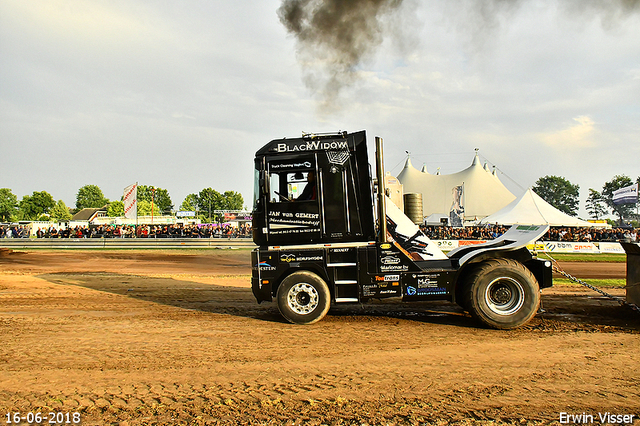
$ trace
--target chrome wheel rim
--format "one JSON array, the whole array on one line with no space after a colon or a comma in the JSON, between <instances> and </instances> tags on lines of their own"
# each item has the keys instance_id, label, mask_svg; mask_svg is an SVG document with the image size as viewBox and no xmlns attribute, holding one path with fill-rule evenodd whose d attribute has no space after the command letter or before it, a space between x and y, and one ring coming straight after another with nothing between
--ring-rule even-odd
<instances>
[{"instance_id":1,"label":"chrome wheel rim","mask_svg":"<svg viewBox=\"0 0 640 426\"><path fill-rule=\"evenodd\" d=\"M297 314L302 315L306 315L314 311L319 304L319 295L316 289L308 283L298 283L292 286L287 295L288 306Z\"/></svg>"},{"instance_id":2,"label":"chrome wheel rim","mask_svg":"<svg viewBox=\"0 0 640 426\"><path fill-rule=\"evenodd\" d=\"M500 315L511 315L518 311L523 306L525 293L522 285L516 280L510 277L499 277L490 282L485 291L485 301L490 310L494 313Z\"/></svg>"}]
</instances>

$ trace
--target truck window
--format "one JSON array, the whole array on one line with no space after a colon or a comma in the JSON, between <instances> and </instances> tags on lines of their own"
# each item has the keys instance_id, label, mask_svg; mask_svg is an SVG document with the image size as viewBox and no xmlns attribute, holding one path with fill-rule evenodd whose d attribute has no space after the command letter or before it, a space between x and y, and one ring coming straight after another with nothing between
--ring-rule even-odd
<instances>
[{"instance_id":1,"label":"truck window","mask_svg":"<svg viewBox=\"0 0 640 426\"><path fill-rule=\"evenodd\" d=\"M290 172L270 173L269 178L269 200L274 203L287 202L310 201L316 199L315 180L315 173L312 171L299 171L295 172Z\"/></svg>"},{"instance_id":2,"label":"truck window","mask_svg":"<svg viewBox=\"0 0 640 426\"><path fill-rule=\"evenodd\" d=\"M277 173L271 173L269 176L269 200L272 202L276 202L287 201L280 197L280 175Z\"/></svg>"},{"instance_id":3,"label":"truck window","mask_svg":"<svg viewBox=\"0 0 640 426\"><path fill-rule=\"evenodd\" d=\"M315 174L312 170L308 172L299 172L288 176L289 181L289 189L291 197L294 201L309 201L316 200Z\"/></svg>"}]
</instances>

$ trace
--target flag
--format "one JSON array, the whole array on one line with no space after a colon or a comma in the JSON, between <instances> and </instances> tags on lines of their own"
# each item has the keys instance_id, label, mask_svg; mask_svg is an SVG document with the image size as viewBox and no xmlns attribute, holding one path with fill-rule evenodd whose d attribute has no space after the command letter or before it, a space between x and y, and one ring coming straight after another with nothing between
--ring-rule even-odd
<instances>
[{"instance_id":1,"label":"flag","mask_svg":"<svg viewBox=\"0 0 640 426\"><path fill-rule=\"evenodd\" d=\"M638 202L638 185L637 183L614 191L613 196L613 203L617 205L626 204L634 204Z\"/></svg>"},{"instance_id":2,"label":"flag","mask_svg":"<svg viewBox=\"0 0 640 426\"><path fill-rule=\"evenodd\" d=\"M124 195L123 197L125 218L130 219L137 219L137 183L130 185L124 189Z\"/></svg>"},{"instance_id":3,"label":"flag","mask_svg":"<svg viewBox=\"0 0 640 426\"><path fill-rule=\"evenodd\" d=\"M464 220L464 207L463 203L464 187L464 182L462 185L456 186L452 188L452 192L453 202L451 206L449 215L450 217L450 226L455 227L462 227Z\"/></svg>"}]
</instances>

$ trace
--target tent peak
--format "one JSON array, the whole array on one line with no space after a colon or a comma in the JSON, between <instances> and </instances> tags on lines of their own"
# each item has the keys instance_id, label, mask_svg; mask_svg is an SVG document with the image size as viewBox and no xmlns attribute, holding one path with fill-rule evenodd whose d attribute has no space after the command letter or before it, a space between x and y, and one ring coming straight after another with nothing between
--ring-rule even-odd
<instances>
[{"instance_id":1,"label":"tent peak","mask_svg":"<svg viewBox=\"0 0 640 426\"><path fill-rule=\"evenodd\" d=\"M474 160L473 158L472 166L480 165L480 161L478 153L479 149L477 147L475 150Z\"/></svg>"},{"instance_id":2,"label":"tent peak","mask_svg":"<svg viewBox=\"0 0 640 426\"><path fill-rule=\"evenodd\" d=\"M405 163L404 169L408 169L411 168L415 169L412 164L409 156L408 156Z\"/></svg>"}]
</instances>

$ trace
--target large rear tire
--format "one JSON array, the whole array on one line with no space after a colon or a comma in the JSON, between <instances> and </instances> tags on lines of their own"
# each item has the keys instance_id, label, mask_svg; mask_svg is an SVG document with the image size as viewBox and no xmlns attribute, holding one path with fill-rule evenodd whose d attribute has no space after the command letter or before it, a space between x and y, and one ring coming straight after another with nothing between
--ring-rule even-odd
<instances>
[{"instance_id":1,"label":"large rear tire","mask_svg":"<svg viewBox=\"0 0 640 426\"><path fill-rule=\"evenodd\" d=\"M311 324L321 320L326 314L330 307L331 297L329 289L325 281L316 274L308 271L298 271L285 278L280 285L277 292L277 301L279 309L284 318L293 323L302 325Z\"/></svg>"},{"instance_id":2,"label":"large rear tire","mask_svg":"<svg viewBox=\"0 0 640 426\"><path fill-rule=\"evenodd\" d=\"M523 264L511 259L497 258L482 262L469 274L465 289L464 305L472 316L491 327L499 329L512 329L524 325L533 318L539 309L540 299L540 293L537 281L531 272Z\"/></svg>"}]
</instances>

